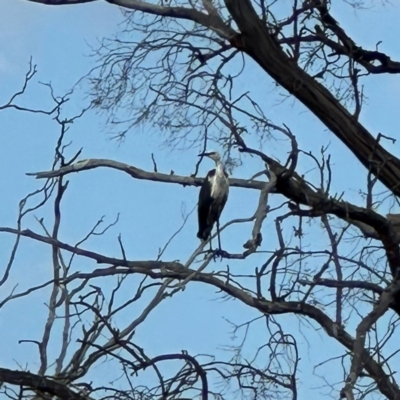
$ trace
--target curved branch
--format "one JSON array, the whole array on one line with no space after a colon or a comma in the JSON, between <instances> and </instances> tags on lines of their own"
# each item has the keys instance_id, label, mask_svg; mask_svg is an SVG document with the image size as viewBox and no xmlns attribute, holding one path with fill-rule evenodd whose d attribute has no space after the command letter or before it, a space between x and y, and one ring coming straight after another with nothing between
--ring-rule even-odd
<instances>
[{"instance_id":1,"label":"curved branch","mask_svg":"<svg viewBox=\"0 0 400 400\"><path fill-rule=\"evenodd\" d=\"M365 360L365 344L368 332L381 316L386 312L390 305L390 304L400 289L400 281L395 281L385 289L371 312L361 321L356 330L356 339L354 340L353 357L349 375L346 381L346 384L342 392L348 398L352 398L353 392L353 388L363 369L363 364Z\"/></svg>"},{"instance_id":2,"label":"curved branch","mask_svg":"<svg viewBox=\"0 0 400 400\"><path fill-rule=\"evenodd\" d=\"M183 353L181 354L168 354L157 356L151 359L144 361L140 361L140 364L137 370L144 369L149 366L156 364L157 362L169 360L185 360L193 365L197 373L200 377L202 382L202 400L208 400L208 384L206 371L202 367L198 361L192 356L188 354Z\"/></svg>"}]
</instances>

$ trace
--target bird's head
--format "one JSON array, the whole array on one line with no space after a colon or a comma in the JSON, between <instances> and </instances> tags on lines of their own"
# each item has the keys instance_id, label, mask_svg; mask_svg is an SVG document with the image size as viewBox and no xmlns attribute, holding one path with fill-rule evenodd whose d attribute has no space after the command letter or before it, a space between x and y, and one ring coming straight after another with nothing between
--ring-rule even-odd
<instances>
[{"instance_id":1,"label":"bird's head","mask_svg":"<svg viewBox=\"0 0 400 400\"><path fill-rule=\"evenodd\" d=\"M203 156L208 157L216 162L220 161L221 159L220 154L216 151L210 151L212 152L207 152L199 154L199 157Z\"/></svg>"}]
</instances>

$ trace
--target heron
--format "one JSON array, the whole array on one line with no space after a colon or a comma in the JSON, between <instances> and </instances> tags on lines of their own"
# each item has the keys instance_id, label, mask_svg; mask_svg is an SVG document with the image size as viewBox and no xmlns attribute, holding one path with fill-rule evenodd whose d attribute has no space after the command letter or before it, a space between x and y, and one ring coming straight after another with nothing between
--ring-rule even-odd
<instances>
[{"instance_id":1,"label":"heron","mask_svg":"<svg viewBox=\"0 0 400 400\"><path fill-rule=\"evenodd\" d=\"M199 230L197 234L198 238L204 241L208 240L211 234L213 227L216 221L218 239L219 251L222 251L221 246L219 219L228 197L229 191L229 178L221 162L221 158L219 153L215 151L199 154L199 156L205 156L213 160L216 165L215 169L210 170L205 178L199 194L198 209L198 216Z\"/></svg>"}]
</instances>

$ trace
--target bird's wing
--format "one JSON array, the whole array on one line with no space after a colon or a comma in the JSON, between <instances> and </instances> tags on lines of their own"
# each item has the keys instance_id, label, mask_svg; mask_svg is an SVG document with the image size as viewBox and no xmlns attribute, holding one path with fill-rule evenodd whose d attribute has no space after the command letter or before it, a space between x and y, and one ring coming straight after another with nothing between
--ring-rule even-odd
<instances>
[{"instance_id":1,"label":"bird's wing","mask_svg":"<svg viewBox=\"0 0 400 400\"><path fill-rule=\"evenodd\" d=\"M212 203L210 204L208 216L208 222L212 229L213 224L219 219L227 201L229 191L227 189L223 196L218 198L219 199L213 199Z\"/></svg>"},{"instance_id":2,"label":"bird's wing","mask_svg":"<svg viewBox=\"0 0 400 400\"><path fill-rule=\"evenodd\" d=\"M220 213L222 212L223 208L224 208L228 198L229 188L228 186L228 189L223 197L221 201L220 208Z\"/></svg>"},{"instance_id":3,"label":"bird's wing","mask_svg":"<svg viewBox=\"0 0 400 400\"><path fill-rule=\"evenodd\" d=\"M210 183L208 178L215 174L215 170L211 170L207 175L200 190L199 196L198 207L198 217L199 229L197 237L206 241L212 229L212 224L210 227L209 220L210 208L212 203L211 192L211 188Z\"/></svg>"}]
</instances>

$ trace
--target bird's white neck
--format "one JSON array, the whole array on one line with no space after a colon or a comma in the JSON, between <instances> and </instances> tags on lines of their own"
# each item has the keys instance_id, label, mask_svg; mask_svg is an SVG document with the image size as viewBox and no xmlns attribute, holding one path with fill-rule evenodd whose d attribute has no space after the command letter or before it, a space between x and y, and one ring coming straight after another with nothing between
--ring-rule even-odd
<instances>
[{"instance_id":1,"label":"bird's white neck","mask_svg":"<svg viewBox=\"0 0 400 400\"><path fill-rule=\"evenodd\" d=\"M218 161L215 161L216 166L216 170L217 174L220 173L218 174L223 174L224 170L224 168L222 163L219 159Z\"/></svg>"},{"instance_id":2,"label":"bird's white neck","mask_svg":"<svg viewBox=\"0 0 400 400\"><path fill-rule=\"evenodd\" d=\"M226 180L227 178L227 177L224 166L221 161L216 161L216 167L215 174L218 179L221 179Z\"/></svg>"}]
</instances>

